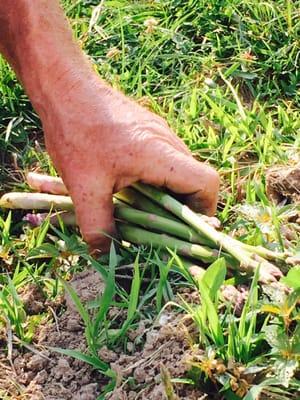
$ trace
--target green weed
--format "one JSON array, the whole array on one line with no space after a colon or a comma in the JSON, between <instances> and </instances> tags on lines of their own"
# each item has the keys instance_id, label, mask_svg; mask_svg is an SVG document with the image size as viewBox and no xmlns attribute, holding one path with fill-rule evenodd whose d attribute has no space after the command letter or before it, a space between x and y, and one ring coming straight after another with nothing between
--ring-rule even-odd
<instances>
[{"instance_id":1,"label":"green weed","mask_svg":"<svg viewBox=\"0 0 300 400\"><path fill-rule=\"evenodd\" d=\"M280 249L287 246L299 250L299 235L295 222L288 221L295 210L289 203L274 207L266 196L264 176L267 168L275 164L298 163L300 145L299 0L273 0L266 2L255 0L215 0L208 2L201 0L166 0L162 1L106 0L99 7L99 0L63 0L63 5L70 20L74 34L90 57L101 77L165 118L173 129L186 143L198 159L210 162L220 171L223 184L220 196L218 215L227 231L233 233L246 243ZM76 304L84 322L89 354L84 354L68 349L57 350L81 359L108 376L112 389L115 378L108 365L102 362L96 353L103 344L113 347L126 347L128 330L136 327L141 318L152 320L166 303L173 300L178 287L189 287L199 291L203 302L196 307L183 302L180 307L192 316L199 333L199 346L207 350L192 368L197 370L196 379L189 380L183 377L182 382L197 384L205 376L216 380L217 390L229 399L237 399L236 383L244 379L235 375L241 363L255 380L238 392L246 400L257 399L259 395L274 399L296 398L300 382L294 377L298 361L299 311L294 300L298 289L299 267L292 268L282 281L295 291L284 300L266 301L253 279L248 299L239 318L233 314L230 304L224 305L220 290L225 278L225 267L222 260L211 266L199 281L188 272L184 261L173 254L167 258L147 247L121 248L108 259L95 260L88 255L87 248L78 237L78 233L63 226L52 228L47 219L40 228L30 228L20 220L24 216L17 212L7 214L0 209L0 326L5 328L9 338L16 334L24 343L32 340L36 327L49 313L28 316L20 295L24 287L31 283L38 285L46 297L55 298L65 287ZM10 67L0 57L0 193L10 189L29 190L23 182L24 173L34 166L53 175L57 174L44 150L40 121ZM89 265L99 272L107 286L101 298L89 305L83 305L68 283L72 274ZM108 319L107 314L110 306L115 306L124 314L122 319ZM295 233L287 245L283 231L286 226ZM172 396L169 377L162 371ZM121 281L131 282L128 288L121 285ZM266 378L266 372L271 368L271 377Z\"/></svg>"}]
</instances>

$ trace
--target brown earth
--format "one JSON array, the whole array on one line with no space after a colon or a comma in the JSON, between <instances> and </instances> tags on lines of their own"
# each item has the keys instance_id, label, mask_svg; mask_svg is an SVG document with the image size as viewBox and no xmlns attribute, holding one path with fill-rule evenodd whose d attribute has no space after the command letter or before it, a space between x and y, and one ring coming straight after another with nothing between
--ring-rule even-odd
<instances>
[{"instance_id":1,"label":"brown earth","mask_svg":"<svg viewBox=\"0 0 300 400\"><path fill-rule=\"evenodd\" d=\"M65 299L66 310L51 323L46 323L41 326L34 339L33 344L26 349L14 344L10 363L7 356L5 337L0 337L0 399L61 400L95 400L107 382L104 377L85 363L49 350L49 346L67 349L74 349L85 352L87 349L83 325L71 299L67 295ZM187 340L186 329L181 321L181 317L171 313L165 313L156 324L152 325L148 322L141 322L139 328L129 333L129 340L128 349L131 355L127 355L121 352L116 353L106 348L101 348L100 355L105 362L111 363L111 367L117 372L119 384L116 390L105 398L111 400L136 399L167 400L165 386L161 381L161 372L172 377L182 377L188 366L185 360L190 351L190 345ZM70 282L83 301L90 301L100 294L103 289L103 284L96 272L89 270L79 274ZM21 294L28 312L32 314L46 310L45 302L38 288L30 284ZM174 389L174 399L205 399L204 394L194 390L187 391L183 385L177 385ZM134 350L134 343L139 336L145 338L145 344L142 349Z\"/></svg>"},{"instance_id":2,"label":"brown earth","mask_svg":"<svg viewBox=\"0 0 300 400\"><path fill-rule=\"evenodd\" d=\"M1 370L0 381L0 398L7 399L54 400L94 400L100 392L104 382L103 377L86 364L73 358L64 356L48 350L48 346L79 350L85 352L87 348L80 316L76 311L70 298L66 297L67 310L51 324L47 323L41 326L34 339L33 351L23 350L16 346L13 351L10 364L7 359L7 352L0 349L0 366ZM72 286L79 293L82 300L87 301L92 299L102 291L104 285L99 278L99 274L93 271L85 271L77 276L72 282ZM40 292L32 284L21 294L28 312L33 313L42 311L43 304Z\"/></svg>"},{"instance_id":3,"label":"brown earth","mask_svg":"<svg viewBox=\"0 0 300 400\"><path fill-rule=\"evenodd\" d=\"M192 400L205 399L206 397L203 393L198 390L188 389L187 386L171 384L170 378L182 378L189 369L188 359L190 358L191 348L191 344L189 338L192 332L189 332L189 328L182 320L182 315L177 316L173 313L164 313L156 324L152 325L146 333L146 339L145 344L142 350L136 352L132 355L119 355L115 361L111 362L111 366L117 373L119 377L120 386L105 398L111 400L133 400L137 399L142 400L166 400L171 399ZM172 393L172 398L166 395L167 390Z\"/></svg>"}]
</instances>

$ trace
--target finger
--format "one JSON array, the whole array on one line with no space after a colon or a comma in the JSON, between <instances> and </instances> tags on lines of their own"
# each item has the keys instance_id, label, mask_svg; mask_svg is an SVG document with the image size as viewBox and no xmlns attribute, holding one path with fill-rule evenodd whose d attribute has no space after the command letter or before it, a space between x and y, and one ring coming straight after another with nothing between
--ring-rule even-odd
<instances>
[{"instance_id":1,"label":"finger","mask_svg":"<svg viewBox=\"0 0 300 400\"><path fill-rule=\"evenodd\" d=\"M165 136L168 140L171 145L177 150L183 153L188 156L192 156L192 154L191 152L182 140L168 128L164 130Z\"/></svg>"},{"instance_id":2,"label":"finger","mask_svg":"<svg viewBox=\"0 0 300 400\"><path fill-rule=\"evenodd\" d=\"M55 194L60 195L66 195L69 193L68 192L61 178L49 176L50 175L41 174L33 172L29 172L26 177L26 180L29 186L33 189L39 192Z\"/></svg>"},{"instance_id":3,"label":"finger","mask_svg":"<svg viewBox=\"0 0 300 400\"><path fill-rule=\"evenodd\" d=\"M149 120L149 124L144 123L143 127L143 131L150 133L154 136L159 137L157 138L161 140L163 137L167 143L173 146L177 150L182 152L187 155L191 156L191 152L182 140L174 133L172 131L165 120L161 118L156 116L156 118Z\"/></svg>"},{"instance_id":4,"label":"finger","mask_svg":"<svg viewBox=\"0 0 300 400\"><path fill-rule=\"evenodd\" d=\"M115 232L115 228L113 214L112 191L112 187L100 180L95 180L89 177L79 176L81 177L76 177L76 181L71 181L68 185L70 194L74 204L76 216L76 220L79 226L84 239L89 245L91 250L100 250L104 252L108 252L111 240L110 238Z\"/></svg>"},{"instance_id":5,"label":"finger","mask_svg":"<svg viewBox=\"0 0 300 400\"><path fill-rule=\"evenodd\" d=\"M220 183L218 174L214 169L203 163L201 163L190 157L178 151L171 147L161 143L158 143L150 149L149 145L143 152L143 160L140 160L143 166L143 170L141 174L141 178L144 182L160 186L165 186L174 192L187 195L185 203L195 210L211 216L216 212L218 193Z\"/></svg>"}]
</instances>

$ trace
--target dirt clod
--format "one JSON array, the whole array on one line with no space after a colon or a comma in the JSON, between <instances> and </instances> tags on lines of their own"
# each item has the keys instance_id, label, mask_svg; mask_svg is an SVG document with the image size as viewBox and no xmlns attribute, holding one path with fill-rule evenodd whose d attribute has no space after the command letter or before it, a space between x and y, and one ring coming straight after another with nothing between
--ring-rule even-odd
<instances>
[{"instance_id":1,"label":"dirt clod","mask_svg":"<svg viewBox=\"0 0 300 400\"><path fill-rule=\"evenodd\" d=\"M27 368L32 371L37 372L41 371L42 370L46 367L48 360L40 355L37 354L36 356L36 354L32 356L30 360L27 364Z\"/></svg>"},{"instance_id":2,"label":"dirt clod","mask_svg":"<svg viewBox=\"0 0 300 400\"><path fill-rule=\"evenodd\" d=\"M31 315L35 315L40 313L44 311L46 307L45 306L45 297L41 289L37 284L33 283L24 286L20 294L20 297L24 305L24 308L27 314Z\"/></svg>"},{"instance_id":3,"label":"dirt clod","mask_svg":"<svg viewBox=\"0 0 300 400\"><path fill-rule=\"evenodd\" d=\"M273 167L267 171L266 178L266 191L268 196L276 205L284 201L292 202L296 203L300 203L300 163L296 165L291 167L281 166Z\"/></svg>"}]
</instances>

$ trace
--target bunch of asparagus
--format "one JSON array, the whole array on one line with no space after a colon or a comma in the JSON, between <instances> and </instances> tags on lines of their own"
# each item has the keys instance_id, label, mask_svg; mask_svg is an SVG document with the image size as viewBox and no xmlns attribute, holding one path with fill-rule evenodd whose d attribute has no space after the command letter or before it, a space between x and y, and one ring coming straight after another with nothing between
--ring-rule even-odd
<instances>
[{"instance_id":1,"label":"bunch of asparagus","mask_svg":"<svg viewBox=\"0 0 300 400\"><path fill-rule=\"evenodd\" d=\"M210 263L222 256L226 259L229 268L238 269L243 272L252 274L259 266L260 270L260 281L265 283L275 281L282 276L280 269L274 263L283 263L288 261L288 254L280 252L275 252L260 246L253 246L245 244L219 231L203 216L197 214L167 193L145 184L138 183L114 195L115 215L118 230L122 239L128 242L144 245L150 245L155 248L168 248L185 257L192 259L199 260L203 263ZM0 207L16 209L47 210L46 214L28 214L25 219L32 223L38 224L49 215L49 210L56 210L50 216L50 220L54 225L60 217L67 224L76 224L72 201L61 179L35 173L28 173L27 182L32 189L39 191L39 193L22 193L14 192L5 194L0 200Z\"/></svg>"}]
</instances>

